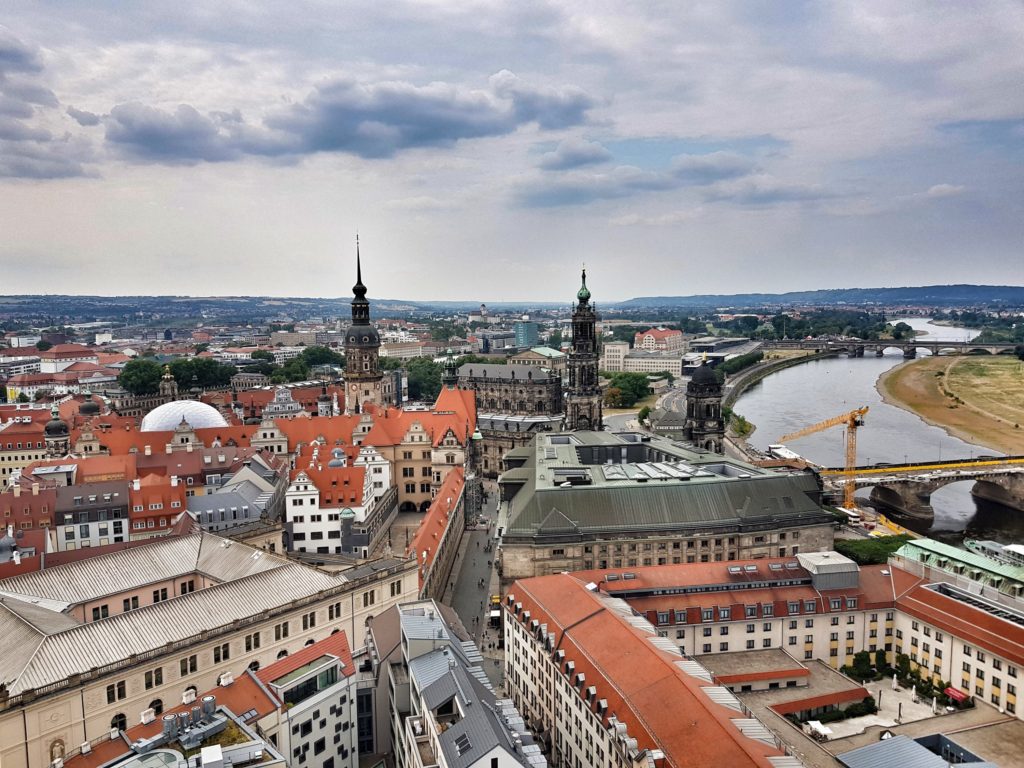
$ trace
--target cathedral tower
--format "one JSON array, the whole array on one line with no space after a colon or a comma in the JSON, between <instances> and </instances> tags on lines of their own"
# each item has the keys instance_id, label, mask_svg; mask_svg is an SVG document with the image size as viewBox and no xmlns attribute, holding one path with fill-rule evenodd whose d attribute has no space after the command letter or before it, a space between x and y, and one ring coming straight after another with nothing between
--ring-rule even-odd
<instances>
[{"instance_id":1,"label":"cathedral tower","mask_svg":"<svg viewBox=\"0 0 1024 768\"><path fill-rule=\"evenodd\" d=\"M695 447L717 453L723 453L724 425L722 414L723 387L711 369L706 363L697 368L687 385L686 394L686 409L685 436Z\"/></svg>"},{"instance_id":2,"label":"cathedral tower","mask_svg":"<svg viewBox=\"0 0 1024 768\"><path fill-rule=\"evenodd\" d=\"M359 242L357 236L357 279L353 289L354 298L351 303L352 321L346 334L345 347L346 365L345 380L345 412L352 414L361 412L363 405L368 402L379 406L386 402L383 379L379 364L380 339L377 331L370 321L370 305L366 298L367 288L362 284Z\"/></svg>"},{"instance_id":3,"label":"cathedral tower","mask_svg":"<svg viewBox=\"0 0 1024 768\"><path fill-rule=\"evenodd\" d=\"M567 360L568 382L565 397L565 430L601 430L603 421L601 392L598 375L599 352L596 331L597 314L590 302L591 294L586 285L586 273L583 269L581 287L577 294L577 302L573 308L572 319L572 346Z\"/></svg>"},{"instance_id":4,"label":"cathedral tower","mask_svg":"<svg viewBox=\"0 0 1024 768\"><path fill-rule=\"evenodd\" d=\"M47 458L60 458L68 455L70 448L70 437L68 425L60 418L58 405L54 402L51 409L51 420L45 425L44 436Z\"/></svg>"}]
</instances>

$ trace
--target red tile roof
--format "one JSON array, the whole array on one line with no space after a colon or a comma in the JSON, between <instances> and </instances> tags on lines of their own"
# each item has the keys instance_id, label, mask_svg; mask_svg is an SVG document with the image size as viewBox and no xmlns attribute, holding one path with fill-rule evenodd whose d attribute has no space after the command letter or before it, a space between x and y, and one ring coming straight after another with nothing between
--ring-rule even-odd
<instances>
[{"instance_id":1,"label":"red tile roof","mask_svg":"<svg viewBox=\"0 0 1024 768\"><path fill-rule=\"evenodd\" d=\"M267 686L274 681L325 655L331 655L337 657L342 663L342 674L347 677L356 672L352 657L351 649L344 631L338 630L327 638L305 647L294 653L255 673L256 677Z\"/></svg>"},{"instance_id":2,"label":"red tile roof","mask_svg":"<svg viewBox=\"0 0 1024 768\"><path fill-rule=\"evenodd\" d=\"M738 713L711 700L701 689L705 682L684 672L676 663L679 659L649 642L652 636L630 624L623 615L611 609L607 598L588 590L574 575L561 574L517 581L509 592L525 611L553 634L554 648L565 651L565 660L574 663L573 684L578 674L584 674L583 690L595 685L597 694L589 708L602 699L608 702L604 717L605 725L612 715L627 726L629 736L637 741L639 749L662 749L669 766L771 766L768 758L782 753L762 742L745 737L731 721ZM506 604L511 620L514 615Z\"/></svg>"},{"instance_id":3,"label":"red tile roof","mask_svg":"<svg viewBox=\"0 0 1024 768\"><path fill-rule=\"evenodd\" d=\"M463 490L465 481L464 470L459 466L450 471L421 521L406 553L414 553L420 566L420 586L424 579L424 565L429 568L436 556L440 542L449 523L451 511L457 507L457 501ZM457 521L453 524L461 525L462 521Z\"/></svg>"},{"instance_id":4,"label":"red tile roof","mask_svg":"<svg viewBox=\"0 0 1024 768\"><path fill-rule=\"evenodd\" d=\"M1002 658L1016 666L1024 666L1024 626L1000 618L990 613L918 584L897 599L896 604L900 610L918 619ZM901 569L893 568L894 573Z\"/></svg>"}]
</instances>

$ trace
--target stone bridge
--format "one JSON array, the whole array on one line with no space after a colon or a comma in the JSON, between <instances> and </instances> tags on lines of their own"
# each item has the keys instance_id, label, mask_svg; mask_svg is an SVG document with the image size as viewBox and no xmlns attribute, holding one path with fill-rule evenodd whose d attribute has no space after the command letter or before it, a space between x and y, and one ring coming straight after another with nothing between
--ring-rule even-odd
<instances>
[{"instance_id":1,"label":"stone bridge","mask_svg":"<svg viewBox=\"0 0 1024 768\"><path fill-rule=\"evenodd\" d=\"M968 470L936 471L927 474L872 477L857 477L853 480L858 488L872 487L870 499L873 503L890 509L902 515L921 520L932 520L934 512L930 502L933 493L946 485L958 482L972 482L971 494L976 498L994 502L1024 512L1024 468L1014 468ZM835 483L841 486L846 480Z\"/></svg>"},{"instance_id":2,"label":"stone bridge","mask_svg":"<svg viewBox=\"0 0 1024 768\"><path fill-rule=\"evenodd\" d=\"M989 354L1012 354L1015 349L1015 344L1001 344L947 341L925 341L920 339L902 340L871 340L849 339L837 340L806 339L796 340L767 341L763 343L763 349L792 349L813 350L819 352L829 351L848 354L855 357L863 357L866 352L872 352L880 358L886 349L893 348L902 350L904 357L909 359L917 356L919 350L925 350L934 355Z\"/></svg>"}]
</instances>

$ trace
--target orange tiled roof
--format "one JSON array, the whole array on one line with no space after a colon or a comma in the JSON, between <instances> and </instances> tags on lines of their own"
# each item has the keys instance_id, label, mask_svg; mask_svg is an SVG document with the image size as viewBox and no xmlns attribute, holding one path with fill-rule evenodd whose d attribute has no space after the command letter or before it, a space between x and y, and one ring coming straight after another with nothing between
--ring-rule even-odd
<instances>
[{"instance_id":1,"label":"orange tiled roof","mask_svg":"<svg viewBox=\"0 0 1024 768\"><path fill-rule=\"evenodd\" d=\"M589 590L575 575L561 574L517 581L509 592L528 614L553 634L554 648L565 651L565 660L574 663L573 684L578 674L584 674L583 690L595 685L597 694L588 708L606 700L605 725L612 715L627 726L629 736L637 740L639 749L661 749L672 766L720 765L735 768L750 766L770 767L769 757L782 754L778 749L746 736L730 721L737 713L722 705L716 704L701 689L705 682L684 672L675 662L680 659L653 646L647 633L633 626L607 605L607 599Z\"/></svg>"},{"instance_id":2,"label":"orange tiled roof","mask_svg":"<svg viewBox=\"0 0 1024 768\"><path fill-rule=\"evenodd\" d=\"M366 468L362 466L358 467L331 467L327 466L328 457L321 457L323 463L316 466L299 467L290 474L293 481L300 473L304 473L318 489L320 493L319 507L324 508L337 508L351 506L362 506L364 502L363 495Z\"/></svg>"},{"instance_id":3,"label":"orange tiled roof","mask_svg":"<svg viewBox=\"0 0 1024 768\"><path fill-rule=\"evenodd\" d=\"M449 523L451 513L464 486L464 470L459 466L450 471L421 521L406 553L414 553L420 566L420 580L421 586L423 581L423 565L430 566L436 556L439 544ZM462 525L461 520L454 524Z\"/></svg>"},{"instance_id":4,"label":"orange tiled roof","mask_svg":"<svg viewBox=\"0 0 1024 768\"><path fill-rule=\"evenodd\" d=\"M311 645L307 646L296 652L255 673L256 677L263 683L267 685L280 678L325 655L329 654L338 657L342 664L342 672L346 677L356 673L349 644L344 631L338 631L328 637Z\"/></svg>"}]
</instances>

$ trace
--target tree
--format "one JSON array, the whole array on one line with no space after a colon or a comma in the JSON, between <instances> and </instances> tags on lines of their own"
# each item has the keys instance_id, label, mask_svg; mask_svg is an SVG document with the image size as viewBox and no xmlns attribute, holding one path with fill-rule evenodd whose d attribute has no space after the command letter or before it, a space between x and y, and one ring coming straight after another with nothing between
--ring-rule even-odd
<instances>
[{"instance_id":1,"label":"tree","mask_svg":"<svg viewBox=\"0 0 1024 768\"><path fill-rule=\"evenodd\" d=\"M1024 344L1020 344L1015 346L1014 352L1018 359L1024 361Z\"/></svg>"},{"instance_id":2,"label":"tree","mask_svg":"<svg viewBox=\"0 0 1024 768\"><path fill-rule=\"evenodd\" d=\"M141 358L130 361L126 364L118 378L119 385L133 395L155 394L158 390L162 374L161 366L154 360Z\"/></svg>"},{"instance_id":3,"label":"tree","mask_svg":"<svg viewBox=\"0 0 1024 768\"><path fill-rule=\"evenodd\" d=\"M609 386L605 391L605 405L611 408L618 408L622 407L623 393L619 387L613 386Z\"/></svg>"},{"instance_id":4,"label":"tree","mask_svg":"<svg viewBox=\"0 0 1024 768\"><path fill-rule=\"evenodd\" d=\"M436 399L441 390L441 383L442 365L435 363L430 357L418 357L408 361L406 368L408 374L409 392L410 399L430 401Z\"/></svg>"},{"instance_id":5,"label":"tree","mask_svg":"<svg viewBox=\"0 0 1024 768\"><path fill-rule=\"evenodd\" d=\"M901 340L905 338L912 338L916 335L914 329L906 323L901 321L894 326L892 330L892 338L895 340Z\"/></svg>"},{"instance_id":6,"label":"tree","mask_svg":"<svg viewBox=\"0 0 1024 768\"><path fill-rule=\"evenodd\" d=\"M17 397L16 401L19 403L29 403L30 399L28 395L24 392L20 392Z\"/></svg>"},{"instance_id":7,"label":"tree","mask_svg":"<svg viewBox=\"0 0 1024 768\"><path fill-rule=\"evenodd\" d=\"M559 349L563 339L562 331L558 330L555 330L550 333L547 344L552 348Z\"/></svg>"},{"instance_id":8,"label":"tree","mask_svg":"<svg viewBox=\"0 0 1024 768\"><path fill-rule=\"evenodd\" d=\"M209 348L209 343L199 343L194 346L194 354L200 354L207 351Z\"/></svg>"},{"instance_id":9,"label":"tree","mask_svg":"<svg viewBox=\"0 0 1024 768\"><path fill-rule=\"evenodd\" d=\"M339 366L344 364L344 357L340 354L329 348L324 346L310 346L303 350L300 356L307 365L311 367L319 365L330 365Z\"/></svg>"},{"instance_id":10,"label":"tree","mask_svg":"<svg viewBox=\"0 0 1024 768\"><path fill-rule=\"evenodd\" d=\"M651 410L649 406L645 406L640 409L637 416L638 422L643 423L649 417Z\"/></svg>"},{"instance_id":11,"label":"tree","mask_svg":"<svg viewBox=\"0 0 1024 768\"><path fill-rule=\"evenodd\" d=\"M211 358L179 358L170 363L170 370L180 390L187 390L194 385L203 388L210 388L227 386L230 382L231 377L237 372L237 368L233 365L221 363Z\"/></svg>"},{"instance_id":12,"label":"tree","mask_svg":"<svg viewBox=\"0 0 1024 768\"><path fill-rule=\"evenodd\" d=\"M252 352L250 356L252 360L260 360L267 361L273 363L275 359L273 353L266 350L257 350Z\"/></svg>"},{"instance_id":13,"label":"tree","mask_svg":"<svg viewBox=\"0 0 1024 768\"><path fill-rule=\"evenodd\" d=\"M51 349L53 345L49 342L42 340L35 344L36 349L39 351L45 351Z\"/></svg>"}]
</instances>

